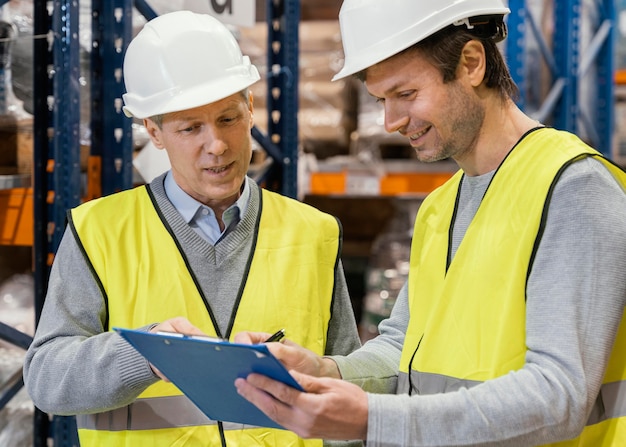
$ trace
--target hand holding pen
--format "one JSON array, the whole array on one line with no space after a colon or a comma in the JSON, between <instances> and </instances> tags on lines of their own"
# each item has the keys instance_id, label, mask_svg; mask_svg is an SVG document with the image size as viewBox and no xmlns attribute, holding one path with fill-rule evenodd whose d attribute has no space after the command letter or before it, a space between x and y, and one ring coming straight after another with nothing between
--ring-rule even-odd
<instances>
[{"instance_id":1,"label":"hand holding pen","mask_svg":"<svg viewBox=\"0 0 626 447\"><path fill-rule=\"evenodd\" d=\"M274 342L278 342L284 338L285 334L285 329L283 328L276 332L264 341L264 343Z\"/></svg>"}]
</instances>

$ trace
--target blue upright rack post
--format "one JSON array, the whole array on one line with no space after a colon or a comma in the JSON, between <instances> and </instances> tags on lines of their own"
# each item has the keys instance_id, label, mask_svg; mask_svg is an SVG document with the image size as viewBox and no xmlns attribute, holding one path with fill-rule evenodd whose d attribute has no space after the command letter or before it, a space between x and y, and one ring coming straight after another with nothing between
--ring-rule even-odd
<instances>
[{"instance_id":1,"label":"blue upright rack post","mask_svg":"<svg viewBox=\"0 0 626 447\"><path fill-rule=\"evenodd\" d=\"M508 32L505 49L506 61L512 76L518 87L520 92L520 97L517 103L520 108L525 109L527 89L525 81L526 79L525 43L526 33L526 24L525 17L526 11L523 0L511 0L508 5L512 12L506 17Z\"/></svg>"},{"instance_id":2,"label":"blue upright rack post","mask_svg":"<svg viewBox=\"0 0 626 447\"><path fill-rule=\"evenodd\" d=\"M78 5L76 1L66 0L56 0L51 14L52 24L52 33L48 35L47 43L49 52L52 57L52 63L48 65L49 92L46 101L48 112L47 136L48 140L48 153L46 159L47 184L48 224L47 232L49 253L55 253L61 240L65 227L67 210L78 205L80 201L81 182L80 175L80 143L79 132L80 128L79 81L80 76L78 31Z\"/></svg>"},{"instance_id":3,"label":"blue upright rack post","mask_svg":"<svg viewBox=\"0 0 626 447\"><path fill-rule=\"evenodd\" d=\"M577 71L577 76L580 80L580 85L590 89L585 96L586 100L590 101L589 108L578 108L578 121L579 129L594 147L608 157L612 156L613 135L615 126L615 80L616 53L615 46L617 34L616 6L614 0L601 0L598 5L591 37L581 52L580 60Z\"/></svg>"},{"instance_id":4,"label":"blue upright rack post","mask_svg":"<svg viewBox=\"0 0 626 447\"><path fill-rule=\"evenodd\" d=\"M34 21L34 120L34 220L35 314L38 322L46 292L50 266L59 244L65 227L67 210L80 203L80 158L79 129L80 125L79 82L78 3L70 0L49 2L44 0L35 0L33 5ZM49 429L55 434L55 447L77 445L76 436L64 430L55 430L54 426L67 427L72 425L73 418L56 417L49 421L47 415L36 409L34 429L34 446L48 446Z\"/></svg>"},{"instance_id":5,"label":"blue upright rack post","mask_svg":"<svg viewBox=\"0 0 626 447\"><path fill-rule=\"evenodd\" d=\"M579 106L578 77L578 70L580 50L580 0L571 0L567 2L555 2L554 13L555 20L553 50L559 78L565 82L554 112L554 126L559 129L568 130L577 134L577 110Z\"/></svg>"},{"instance_id":6,"label":"blue upright rack post","mask_svg":"<svg viewBox=\"0 0 626 447\"><path fill-rule=\"evenodd\" d=\"M46 231L48 216L46 199L47 184L46 161L48 157L48 144L47 129L49 125L48 110L46 99L49 92L47 68L50 60L47 41L42 38L35 38L33 44L33 103L34 121L33 176L34 198L34 280L35 286L34 301L36 324L38 323L46 292L49 269L47 261L48 253L48 243ZM51 31L51 19L46 10L46 0L35 0L33 4L34 26L33 32L35 36L45 36ZM49 420L46 414L35 408L34 413L34 428L33 443L34 447L46 447L49 428Z\"/></svg>"},{"instance_id":7,"label":"blue upright rack post","mask_svg":"<svg viewBox=\"0 0 626 447\"><path fill-rule=\"evenodd\" d=\"M125 116L122 110L123 103L122 95L125 91L122 68L124 55L132 36L132 0L106 0L106 8L103 0L92 0L92 40L91 63L91 155L100 160L101 195L106 195L132 187L132 121Z\"/></svg>"},{"instance_id":8,"label":"blue upright rack post","mask_svg":"<svg viewBox=\"0 0 626 447\"><path fill-rule=\"evenodd\" d=\"M279 158L268 174L268 189L278 190L287 196L295 198L297 194L298 130L298 123L297 114L298 110L299 56L299 41L298 37L300 16L300 0L267 0L268 42L267 104L268 108L268 140L279 148Z\"/></svg>"}]
</instances>

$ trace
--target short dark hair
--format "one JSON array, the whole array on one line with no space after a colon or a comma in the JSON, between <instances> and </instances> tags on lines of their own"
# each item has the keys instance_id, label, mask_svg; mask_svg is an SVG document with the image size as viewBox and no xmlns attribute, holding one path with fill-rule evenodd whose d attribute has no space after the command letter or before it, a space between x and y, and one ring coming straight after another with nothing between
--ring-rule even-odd
<instances>
[{"instance_id":1,"label":"short dark hair","mask_svg":"<svg viewBox=\"0 0 626 447\"><path fill-rule=\"evenodd\" d=\"M162 114L157 114L159 115L154 115L147 118L154 122L154 124L156 124L159 129L162 129L163 116L165 116Z\"/></svg>"},{"instance_id":2,"label":"short dark hair","mask_svg":"<svg viewBox=\"0 0 626 447\"><path fill-rule=\"evenodd\" d=\"M507 33L505 24L502 16L484 16L467 19L474 27L469 29L464 25L450 25L435 33L397 54L412 52L419 52L421 56L425 56L440 72L445 84L456 79L456 72L463 47L471 40L478 40L485 48L486 62L485 85L489 88L497 89L503 99L510 98L517 101L519 94L519 90L512 77L497 44L505 38ZM354 74L357 79L364 81L366 69Z\"/></svg>"},{"instance_id":3,"label":"short dark hair","mask_svg":"<svg viewBox=\"0 0 626 447\"><path fill-rule=\"evenodd\" d=\"M456 72L463 47L471 40L478 40L485 48L486 62L485 85L489 88L497 89L503 99L510 98L517 101L519 94L519 90L512 78L503 56L496 44L506 36L506 26L500 17L487 17L469 29L465 26L450 25L419 42L405 51L417 50L436 66L442 75L444 83L450 82L456 79Z\"/></svg>"}]
</instances>

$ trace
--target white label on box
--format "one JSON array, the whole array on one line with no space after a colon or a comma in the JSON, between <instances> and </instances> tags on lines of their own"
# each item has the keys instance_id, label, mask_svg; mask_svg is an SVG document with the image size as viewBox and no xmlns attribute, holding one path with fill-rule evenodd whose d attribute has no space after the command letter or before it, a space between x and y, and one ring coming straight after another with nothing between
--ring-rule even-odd
<instances>
[{"instance_id":1,"label":"white label on box","mask_svg":"<svg viewBox=\"0 0 626 447\"><path fill-rule=\"evenodd\" d=\"M217 18L224 23L238 26L251 27L255 26L256 16L256 0L185 0L185 8L194 12L209 14Z\"/></svg>"},{"instance_id":2,"label":"white label on box","mask_svg":"<svg viewBox=\"0 0 626 447\"><path fill-rule=\"evenodd\" d=\"M380 192L380 181L378 176L370 173L352 173L348 172L346 176L346 194L361 195L378 195Z\"/></svg>"}]
</instances>

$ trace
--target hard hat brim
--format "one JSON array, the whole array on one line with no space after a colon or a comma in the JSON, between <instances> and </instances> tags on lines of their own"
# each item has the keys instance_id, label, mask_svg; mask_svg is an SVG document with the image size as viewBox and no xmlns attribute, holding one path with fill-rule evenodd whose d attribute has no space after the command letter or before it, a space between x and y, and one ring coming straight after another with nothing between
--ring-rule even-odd
<instances>
[{"instance_id":1,"label":"hard hat brim","mask_svg":"<svg viewBox=\"0 0 626 447\"><path fill-rule=\"evenodd\" d=\"M232 95L249 87L260 79L258 72L254 66L249 76L239 77L232 77L185 89L174 88L149 98L140 98L129 93L123 94L124 104L134 104L133 106L125 105L123 109L125 116L140 119L144 119L152 116L192 109L198 107L213 103Z\"/></svg>"}]
</instances>

